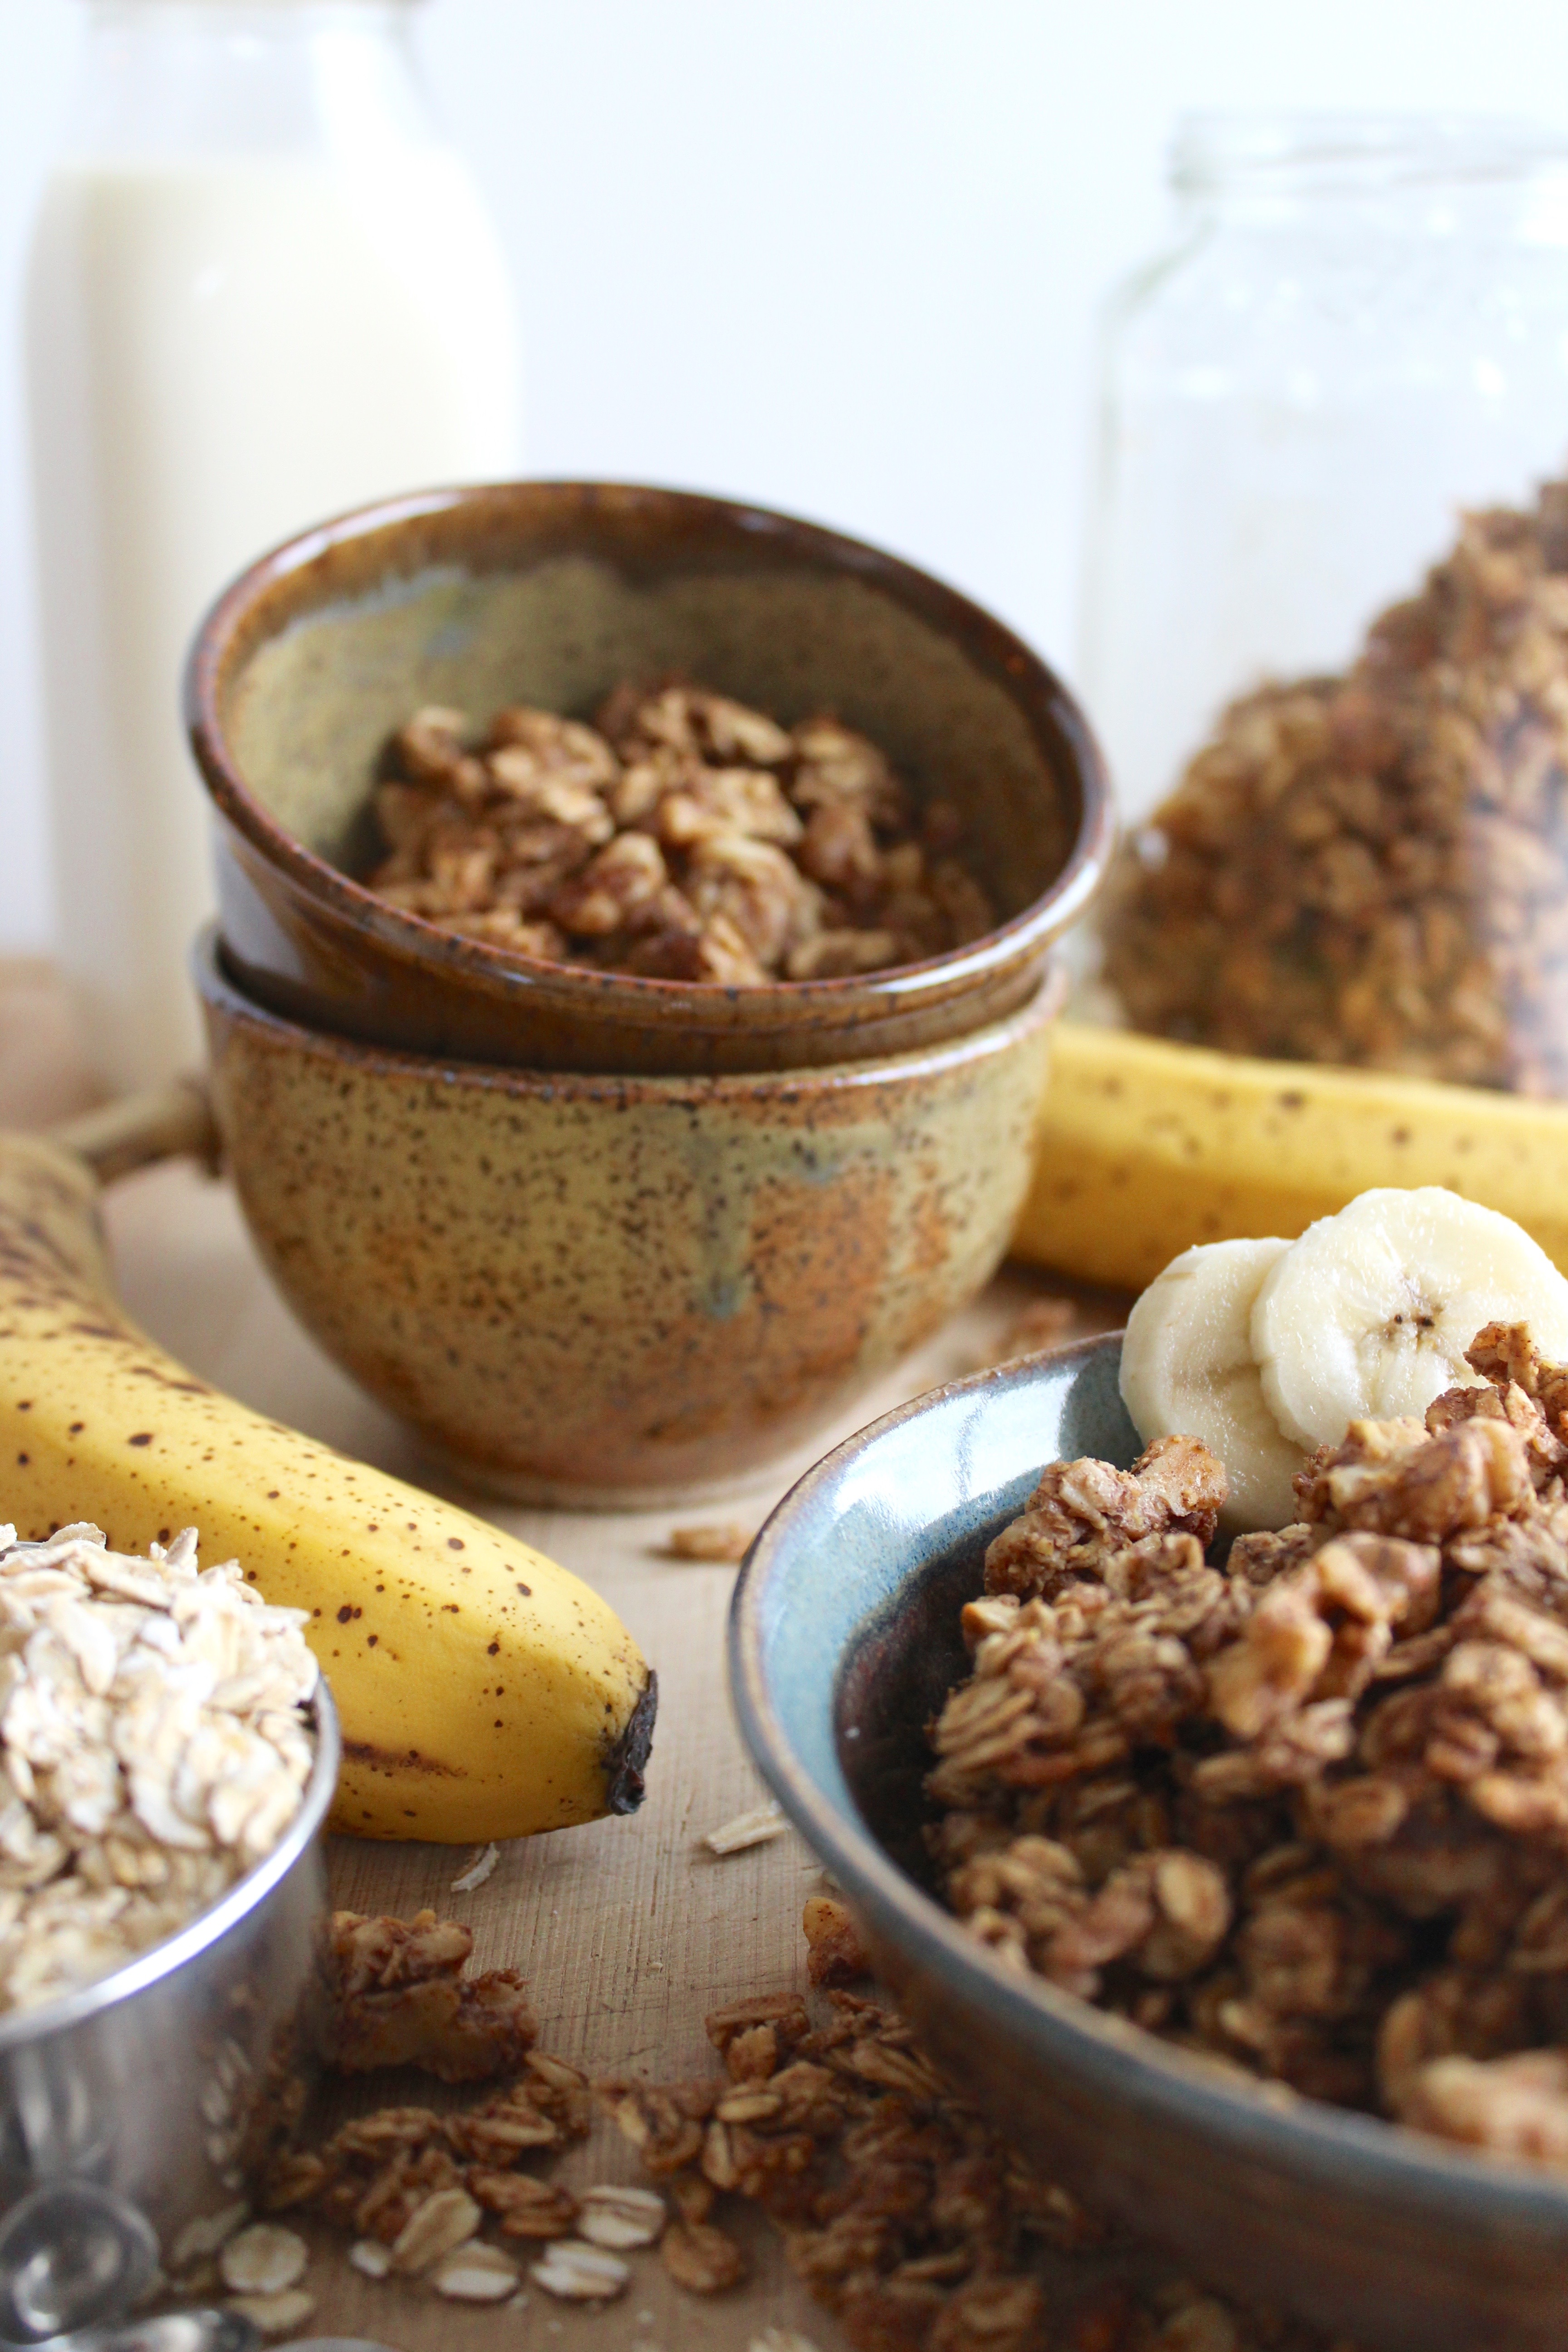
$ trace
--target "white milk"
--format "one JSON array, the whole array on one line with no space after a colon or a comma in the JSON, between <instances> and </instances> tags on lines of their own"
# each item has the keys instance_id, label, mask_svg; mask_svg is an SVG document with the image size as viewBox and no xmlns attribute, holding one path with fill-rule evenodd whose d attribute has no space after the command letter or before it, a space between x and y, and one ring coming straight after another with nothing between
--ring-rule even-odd
<instances>
[{"instance_id":1,"label":"white milk","mask_svg":"<svg viewBox=\"0 0 1568 2352\"><path fill-rule=\"evenodd\" d=\"M64 163L49 181L36 232L29 297L29 386L46 663L60 955L83 994L91 1044L106 1077L120 1087L153 1082L200 1059L198 1026L184 963L190 940L212 909L205 799L183 737L180 677L192 630L216 593L251 559L296 530L382 494L514 473L519 458L519 364L511 293L497 241L460 160L434 143L343 166L306 153L196 161Z\"/></svg>"}]
</instances>

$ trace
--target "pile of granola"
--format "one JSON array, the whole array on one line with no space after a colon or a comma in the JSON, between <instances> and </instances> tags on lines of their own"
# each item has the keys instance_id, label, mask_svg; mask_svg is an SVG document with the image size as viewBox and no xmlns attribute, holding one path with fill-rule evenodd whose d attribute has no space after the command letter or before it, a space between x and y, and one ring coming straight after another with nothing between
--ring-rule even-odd
<instances>
[{"instance_id":1,"label":"pile of granola","mask_svg":"<svg viewBox=\"0 0 1568 2352\"><path fill-rule=\"evenodd\" d=\"M313 1734L302 1712L316 1689L319 1670L300 1631L306 1612L266 1606L232 1562L200 1571L195 1529L143 1558L111 1552L96 1527L68 1526L43 1545L18 1545L14 1528L0 1528L0 1759L9 1793L0 1811L0 2010L31 2008L99 1979L182 1927L277 1844L297 1812L314 1758Z\"/></svg>"},{"instance_id":2,"label":"pile of granola","mask_svg":"<svg viewBox=\"0 0 1568 2352\"><path fill-rule=\"evenodd\" d=\"M1136 1028L1236 1052L1371 1066L1550 1097L1568 1091L1568 482L1546 486L1534 510L1473 513L1419 596L1383 614L1349 675L1271 685L1235 704L1121 862L1105 914L1106 976Z\"/></svg>"},{"instance_id":3,"label":"pile of granola","mask_svg":"<svg viewBox=\"0 0 1568 2352\"><path fill-rule=\"evenodd\" d=\"M940 954L982 936L997 919L984 890L953 855L963 828L951 804L931 802L917 815L907 789L872 743L827 716L786 728L737 702L691 686L621 686L607 698L594 727L521 705L500 710L476 738L464 713L434 706L417 711L395 735L374 808L389 852L366 878L381 897L444 928L536 957L659 978L745 987L855 974Z\"/></svg>"},{"instance_id":4,"label":"pile of granola","mask_svg":"<svg viewBox=\"0 0 1568 2352\"><path fill-rule=\"evenodd\" d=\"M697 2295L727 2294L751 2275L747 2251L729 2225L739 2204L755 2204L782 2235L788 2260L858 2352L1322 2352L1321 2339L1271 2315L1242 2312L1106 2230L998 2137L932 2064L897 2012L840 1990L813 2008L795 1991L741 2000L709 2016L705 2027L723 2071L692 2082L589 2081L578 2068L531 2047L521 1981L508 1973L467 1979L468 1930L426 1913L410 1923L337 1915L338 2043L374 2063L360 2012L366 1999L402 2013L385 2056L450 2074L446 2026L411 1997L414 1984L441 1980L466 1996L502 1981L514 1990L518 2032L491 2040L490 2073L515 2077L457 2109L386 2105L341 2126L318 2147L279 2151L262 2194L269 2213L317 2217L349 2237L348 2262L365 2276L469 2304L525 2304L533 2287L558 2300L605 2304L633 2287L638 2253L658 2259L674 2284ZM218 2291L270 2336L294 2332L312 2308L304 2238L238 2202L190 2229L171 2259L176 2294L186 2300ZM574 2189L549 2176L557 2156L586 2135L595 2114L606 2116L638 2153L649 2187L608 2180ZM803 1916L814 1986L862 1973L867 1957L843 1904L819 1895ZM752 2336L753 2352L816 2352L805 2337L766 2328Z\"/></svg>"},{"instance_id":5,"label":"pile of granola","mask_svg":"<svg viewBox=\"0 0 1568 2352\"><path fill-rule=\"evenodd\" d=\"M974 1672L949 1697L931 1735L940 1759L927 1784L942 1815L929 1833L954 1910L994 1952L1168 2038L1297 2089L1532 2163L1568 2169L1568 1368L1542 1363L1522 1326L1489 1325L1468 1352L1485 1385L1450 1390L1419 1421L1358 1422L1298 1476L1299 1524L1237 1538L1224 1567L1205 1559L1226 1490L1223 1468L1195 1440L1163 1439L1126 1473L1092 1460L1051 1465L1026 1512L990 1546L984 1594L963 1612Z\"/></svg>"}]
</instances>

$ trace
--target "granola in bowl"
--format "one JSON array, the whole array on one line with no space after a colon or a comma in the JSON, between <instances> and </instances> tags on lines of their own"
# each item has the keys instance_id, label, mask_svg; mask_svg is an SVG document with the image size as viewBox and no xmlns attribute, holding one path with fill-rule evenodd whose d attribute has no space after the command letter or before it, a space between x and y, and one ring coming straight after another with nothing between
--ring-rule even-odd
<instances>
[{"instance_id":1,"label":"granola in bowl","mask_svg":"<svg viewBox=\"0 0 1568 2352\"><path fill-rule=\"evenodd\" d=\"M938 1760L926 1786L941 1814L927 1834L953 1910L995 1956L1195 2052L1295 2090L1561 2173L1568 2162L1568 1369L1542 1361L1523 1325L1491 1324L1468 1351L1479 1384L1448 1390L1420 1420L1362 1421L1312 1456L1297 1480L1297 1523L1237 1538L1222 1561L1208 1554L1226 1488L1222 1465L1196 1441L1162 1439L1126 1472L1092 1460L1050 1465L1026 1511L988 1547L984 1590L963 1612L973 1675L952 1691L931 1732Z\"/></svg>"},{"instance_id":2,"label":"granola in bowl","mask_svg":"<svg viewBox=\"0 0 1568 2352\"><path fill-rule=\"evenodd\" d=\"M984 889L954 855L964 829L957 810L942 801L916 809L907 786L873 743L829 716L813 716L786 730L763 713L697 686L623 684L605 698L593 726L525 705L502 709L478 732L459 710L430 706L415 713L395 735L374 808L385 852L367 876L368 886L391 904L452 931L541 959L649 977L745 988L863 973L944 953L984 935L998 919Z\"/></svg>"},{"instance_id":3,"label":"granola in bowl","mask_svg":"<svg viewBox=\"0 0 1568 2352\"><path fill-rule=\"evenodd\" d=\"M6 1785L0 1806L0 2012L33 2009L98 1980L184 1927L276 1847L299 1812L317 1752L308 1710L319 1672L302 1633L305 1612L266 1605L234 1561L201 1570L194 1528L139 1557L112 1551L98 1528L78 1524L38 1544L18 1543L13 1528L0 1528L0 1765Z\"/></svg>"}]
</instances>

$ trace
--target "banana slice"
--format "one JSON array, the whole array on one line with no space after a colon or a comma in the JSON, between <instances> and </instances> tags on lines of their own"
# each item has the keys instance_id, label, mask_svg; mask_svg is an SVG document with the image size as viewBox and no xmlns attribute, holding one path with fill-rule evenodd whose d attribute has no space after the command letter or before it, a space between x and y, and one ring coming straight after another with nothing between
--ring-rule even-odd
<instances>
[{"instance_id":1,"label":"banana slice","mask_svg":"<svg viewBox=\"0 0 1568 2352\"><path fill-rule=\"evenodd\" d=\"M1297 1517L1291 1478L1304 1465L1304 1454L1283 1435L1267 1402L1250 1342L1251 1319L1260 1288L1291 1246L1282 1238L1230 1240L1190 1248L1175 1258L1137 1300L1129 1318L1121 1355L1121 1389L1129 1412L1145 1444L1161 1435L1187 1434L1201 1438L1225 1463L1230 1488L1221 1524L1231 1533L1287 1525Z\"/></svg>"},{"instance_id":2,"label":"banana slice","mask_svg":"<svg viewBox=\"0 0 1568 2352\"><path fill-rule=\"evenodd\" d=\"M1263 1393L1280 1429L1308 1449L1341 1441L1351 1420L1423 1414L1445 1389L1479 1380L1465 1362L1465 1349L1489 1320L1526 1321L1542 1352L1557 1361L1568 1354L1568 1284L1536 1243L1509 1218L1440 1187L1369 1190L1336 1215L1318 1221L1281 1255L1263 1283L1251 1315L1251 1349L1261 1373Z\"/></svg>"}]
</instances>

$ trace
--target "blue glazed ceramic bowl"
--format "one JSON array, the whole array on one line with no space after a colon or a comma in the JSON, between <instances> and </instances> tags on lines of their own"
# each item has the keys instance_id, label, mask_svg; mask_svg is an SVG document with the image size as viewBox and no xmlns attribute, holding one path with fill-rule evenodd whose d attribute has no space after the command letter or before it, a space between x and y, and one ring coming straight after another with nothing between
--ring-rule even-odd
<instances>
[{"instance_id":1,"label":"blue glazed ceramic bowl","mask_svg":"<svg viewBox=\"0 0 1568 2352\"><path fill-rule=\"evenodd\" d=\"M1221 2072L1036 1979L1021 1979L967 1937L931 1892L921 1834L926 1725L967 1665L956 1627L960 1603L980 1589L984 1545L1022 1507L1046 1461L1091 1454L1126 1466L1139 1445L1118 1393L1118 1336L990 1370L940 1389L876 1423L826 1458L786 1496L755 1542L733 1598L731 1681L743 1733L768 1783L852 1902L872 1942L879 1975L955 2076L1052 2173L1092 2204L1157 2241L1215 2285L1353 2334L1363 2352L1558 2352L1568 2335L1568 2185Z\"/></svg>"}]
</instances>

